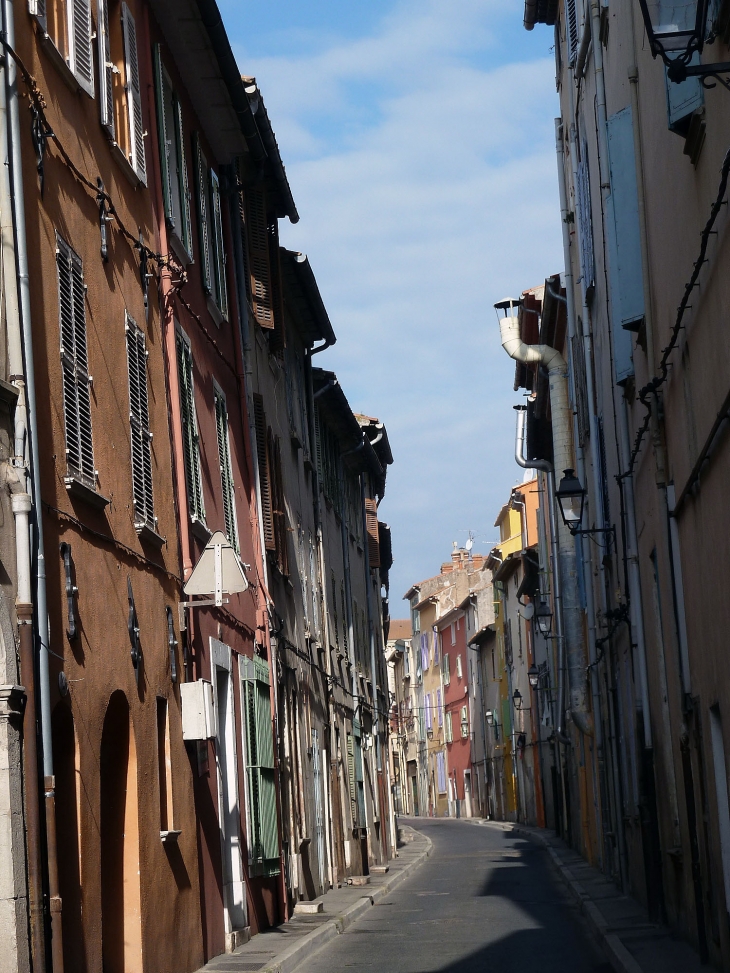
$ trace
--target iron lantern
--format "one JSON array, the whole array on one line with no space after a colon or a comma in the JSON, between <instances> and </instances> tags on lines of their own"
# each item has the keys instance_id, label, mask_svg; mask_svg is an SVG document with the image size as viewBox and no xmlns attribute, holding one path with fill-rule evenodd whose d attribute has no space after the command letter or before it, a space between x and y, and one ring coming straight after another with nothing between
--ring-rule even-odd
<instances>
[{"instance_id":1,"label":"iron lantern","mask_svg":"<svg viewBox=\"0 0 730 973\"><path fill-rule=\"evenodd\" d=\"M573 469L566 469L556 492L562 518L571 533L575 533L579 530L583 515L586 491L575 474Z\"/></svg>"},{"instance_id":2,"label":"iron lantern","mask_svg":"<svg viewBox=\"0 0 730 973\"><path fill-rule=\"evenodd\" d=\"M552 616L548 603L542 598L537 605L534 616L538 629L545 638L548 638L551 632Z\"/></svg>"},{"instance_id":3,"label":"iron lantern","mask_svg":"<svg viewBox=\"0 0 730 973\"><path fill-rule=\"evenodd\" d=\"M539 680L540 678L539 671L536 665L534 664L529 668L527 673L528 679L530 686L533 690L537 690L539 687Z\"/></svg>"},{"instance_id":4,"label":"iron lantern","mask_svg":"<svg viewBox=\"0 0 730 973\"><path fill-rule=\"evenodd\" d=\"M518 710L522 708L522 701L523 697L518 688L514 690L513 697L512 696L514 707Z\"/></svg>"},{"instance_id":5,"label":"iron lantern","mask_svg":"<svg viewBox=\"0 0 730 973\"><path fill-rule=\"evenodd\" d=\"M660 57L666 66L668 79L676 83L681 83L689 77L699 77L704 87L714 87L706 84L703 79L713 76L730 91L730 80L719 75L730 71L730 62L706 64L692 63L698 61L708 34L708 18L711 0L643 0L639 1L650 49L654 58Z\"/></svg>"},{"instance_id":6,"label":"iron lantern","mask_svg":"<svg viewBox=\"0 0 730 973\"><path fill-rule=\"evenodd\" d=\"M486 721L488 726L493 727L495 723L495 716L493 710L487 710L485 714Z\"/></svg>"}]
</instances>

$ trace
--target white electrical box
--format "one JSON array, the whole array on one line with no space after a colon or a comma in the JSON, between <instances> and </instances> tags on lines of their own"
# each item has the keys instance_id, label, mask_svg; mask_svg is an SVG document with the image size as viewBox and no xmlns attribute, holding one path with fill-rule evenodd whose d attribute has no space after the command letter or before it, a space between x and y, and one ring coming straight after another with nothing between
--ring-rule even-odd
<instances>
[{"instance_id":1,"label":"white electrical box","mask_svg":"<svg viewBox=\"0 0 730 973\"><path fill-rule=\"evenodd\" d=\"M216 723L211 682L205 680L200 680L193 682L180 684L182 711L183 740L202 740L211 738L216 735Z\"/></svg>"}]
</instances>

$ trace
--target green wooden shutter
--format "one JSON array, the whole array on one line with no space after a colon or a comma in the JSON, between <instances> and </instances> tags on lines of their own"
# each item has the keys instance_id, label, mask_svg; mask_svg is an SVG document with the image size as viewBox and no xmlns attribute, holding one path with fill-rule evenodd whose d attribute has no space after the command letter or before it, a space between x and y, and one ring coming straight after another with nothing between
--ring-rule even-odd
<instances>
[{"instance_id":1,"label":"green wooden shutter","mask_svg":"<svg viewBox=\"0 0 730 973\"><path fill-rule=\"evenodd\" d=\"M218 307L223 317L228 319L228 302L226 281L225 252L222 219L220 187L218 178L211 168L210 172L210 196L212 215L213 258L214 284L214 296Z\"/></svg>"},{"instance_id":2,"label":"green wooden shutter","mask_svg":"<svg viewBox=\"0 0 730 973\"><path fill-rule=\"evenodd\" d=\"M184 145L184 132L181 106L178 99L173 94L173 110L176 129L176 145L178 176L178 184L180 195L181 219L181 241L188 255L192 258L193 253L190 196L190 192L186 157Z\"/></svg>"},{"instance_id":3,"label":"green wooden shutter","mask_svg":"<svg viewBox=\"0 0 730 973\"><path fill-rule=\"evenodd\" d=\"M262 513L262 523L264 538L264 543L266 550L275 550L276 546L274 530L272 505L271 472L268 448L266 420L262 396L257 393L253 393L256 442L259 476L260 494Z\"/></svg>"},{"instance_id":4,"label":"green wooden shutter","mask_svg":"<svg viewBox=\"0 0 730 973\"><path fill-rule=\"evenodd\" d=\"M96 488L92 438L85 312L85 289L81 258L57 235L56 257L59 291L60 346L62 365L67 471L69 476L76 478L92 489Z\"/></svg>"},{"instance_id":5,"label":"green wooden shutter","mask_svg":"<svg viewBox=\"0 0 730 973\"><path fill-rule=\"evenodd\" d=\"M156 519L154 514L151 450L152 435L150 431L147 383L147 353L144 335L135 322L127 313L125 325L127 350L130 405L131 447L134 517L136 526L144 525L156 531Z\"/></svg>"},{"instance_id":6,"label":"green wooden shutter","mask_svg":"<svg viewBox=\"0 0 730 973\"><path fill-rule=\"evenodd\" d=\"M174 226L174 220L170 174L170 154L172 133L167 132L166 111L166 89L164 71L161 56L161 45L155 44L153 49L155 80L155 90L158 134L164 207L165 218L170 226Z\"/></svg>"},{"instance_id":7,"label":"green wooden shutter","mask_svg":"<svg viewBox=\"0 0 730 973\"><path fill-rule=\"evenodd\" d=\"M91 9L89 0L66 0L68 47L68 64L78 83L89 95L94 96L94 85L91 16Z\"/></svg>"},{"instance_id":8,"label":"green wooden shutter","mask_svg":"<svg viewBox=\"0 0 730 973\"><path fill-rule=\"evenodd\" d=\"M252 874L275 875L279 873L280 868L273 739L273 729L271 717L268 664L262 658L243 659L245 711L247 742L247 771L249 786L249 819L252 832L249 836L249 844Z\"/></svg>"},{"instance_id":9,"label":"green wooden shutter","mask_svg":"<svg viewBox=\"0 0 730 973\"><path fill-rule=\"evenodd\" d=\"M214 394L218 450L220 468L225 528L228 539L238 554L239 544L235 504L235 492L230 450L227 407L225 397L221 390L216 387Z\"/></svg>"},{"instance_id":10,"label":"green wooden shutter","mask_svg":"<svg viewBox=\"0 0 730 973\"><path fill-rule=\"evenodd\" d=\"M195 173L196 183L196 199L199 235L199 243L201 254L200 264L203 287L207 293L211 293L212 289L211 264L211 250L208 195L208 165L201 146L199 134L195 133L194 140Z\"/></svg>"},{"instance_id":11,"label":"green wooden shutter","mask_svg":"<svg viewBox=\"0 0 730 973\"><path fill-rule=\"evenodd\" d=\"M113 65L111 61L110 41L107 0L97 0L97 40L99 79L99 99L101 123L112 140L115 136L115 127L113 105Z\"/></svg>"},{"instance_id":12,"label":"green wooden shutter","mask_svg":"<svg viewBox=\"0 0 730 973\"><path fill-rule=\"evenodd\" d=\"M178 331L176 335L179 386L185 472L188 497L188 507L190 515L194 520L205 521L205 514L200 466L199 443L195 411L194 397L192 352L189 343L183 334Z\"/></svg>"},{"instance_id":13,"label":"green wooden shutter","mask_svg":"<svg viewBox=\"0 0 730 973\"><path fill-rule=\"evenodd\" d=\"M146 185L146 164L144 140L144 130L138 57L136 28L135 21L126 3L121 3L125 64L125 87L126 91L129 132L130 162L141 183Z\"/></svg>"}]
</instances>

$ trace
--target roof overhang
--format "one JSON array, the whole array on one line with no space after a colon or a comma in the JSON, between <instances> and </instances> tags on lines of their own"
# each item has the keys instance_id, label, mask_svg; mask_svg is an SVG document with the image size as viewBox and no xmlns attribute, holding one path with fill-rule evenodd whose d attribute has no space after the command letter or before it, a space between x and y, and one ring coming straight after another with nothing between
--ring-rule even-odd
<instances>
[{"instance_id":1,"label":"roof overhang","mask_svg":"<svg viewBox=\"0 0 730 973\"><path fill-rule=\"evenodd\" d=\"M282 247L280 253L282 275L288 292L287 297L295 309L294 322L306 345L311 346L317 341L324 340L330 345L335 344L336 338L309 261L305 254L288 250Z\"/></svg>"},{"instance_id":2,"label":"roof overhang","mask_svg":"<svg viewBox=\"0 0 730 973\"><path fill-rule=\"evenodd\" d=\"M496 627L492 622L481 629L468 641L467 645L481 645L487 642L496 632Z\"/></svg>"}]
</instances>

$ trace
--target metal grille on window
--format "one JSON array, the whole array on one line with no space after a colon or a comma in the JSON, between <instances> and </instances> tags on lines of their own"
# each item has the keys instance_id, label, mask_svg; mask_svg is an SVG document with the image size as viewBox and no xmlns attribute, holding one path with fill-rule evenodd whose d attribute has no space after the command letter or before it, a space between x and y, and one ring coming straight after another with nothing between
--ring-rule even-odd
<instances>
[{"instance_id":1,"label":"metal grille on window","mask_svg":"<svg viewBox=\"0 0 730 973\"><path fill-rule=\"evenodd\" d=\"M143 121L137 45L136 24L125 2L121 4L125 62L125 86L127 101L128 133L129 141L129 160L140 182L146 185L146 165L144 139L145 135Z\"/></svg>"},{"instance_id":2,"label":"metal grille on window","mask_svg":"<svg viewBox=\"0 0 730 973\"><path fill-rule=\"evenodd\" d=\"M130 405L132 481L135 527L145 526L156 531L157 520L154 515L151 448L152 434L150 430L147 384L147 353L144 335L131 316L127 313L125 326L127 351Z\"/></svg>"},{"instance_id":3,"label":"metal grille on window","mask_svg":"<svg viewBox=\"0 0 730 973\"><path fill-rule=\"evenodd\" d=\"M214 394L218 449L221 477L225 530L229 541L238 554L239 544L236 519L234 483L231 460L226 399L220 389L215 389Z\"/></svg>"},{"instance_id":4,"label":"metal grille on window","mask_svg":"<svg viewBox=\"0 0 730 973\"><path fill-rule=\"evenodd\" d=\"M184 460L189 513L193 519L204 523L205 519L199 449L199 442L194 399L192 352L188 340L179 330L176 337L183 443Z\"/></svg>"},{"instance_id":5,"label":"metal grille on window","mask_svg":"<svg viewBox=\"0 0 730 973\"><path fill-rule=\"evenodd\" d=\"M83 276L82 261L74 251L57 235L56 257L59 289L60 349L62 363L67 472L69 478L77 479L92 489L96 489L96 477L93 454L91 418L85 312L85 288Z\"/></svg>"},{"instance_id":6,"label":"metal grille on window","mask_svg":"<svg viewBox=\"0 0 730 973\"><path fill-rule=\"evenodd\" d=\"M249 849L251 874L273 876L279 874L280 869L273 742L269 687L269 672L267 662L259 657L250 659L241 657L244 716L246 735L246 756L248 783L249 819Z\"/></svg>"}]
</instances>

